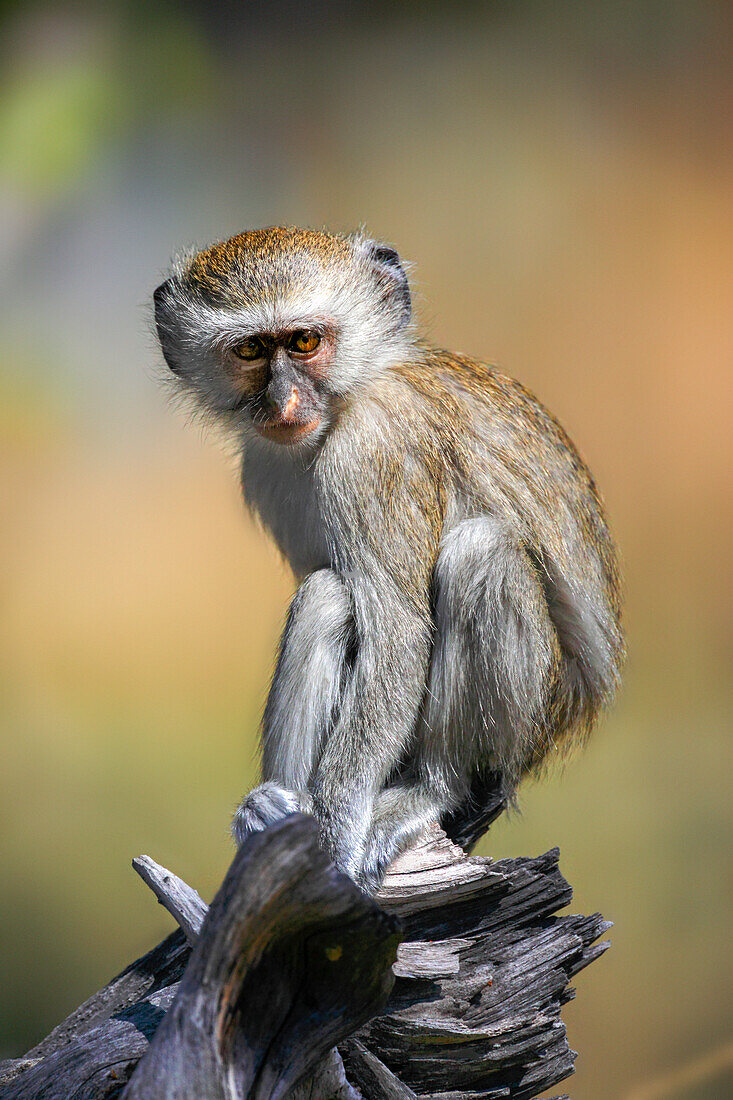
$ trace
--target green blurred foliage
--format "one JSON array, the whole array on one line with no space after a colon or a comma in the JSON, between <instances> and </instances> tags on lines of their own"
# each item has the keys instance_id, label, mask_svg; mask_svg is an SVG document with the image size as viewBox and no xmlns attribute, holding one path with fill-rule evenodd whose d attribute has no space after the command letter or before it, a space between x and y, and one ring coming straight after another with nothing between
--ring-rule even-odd
<instances>
[{"instance_id":1,"label":"green blurred foliage","mask_svg":"<svg viewBox=\"0 0 733 1100\"><path fill-rule=\"evenodd\" d=\"M20 57L10 49L0 96L0 177L11 188L17 188L34 201L58 197L77 185L114 146L128 137L131 129L142 124L147 112L174 120L206 115L213 108L214 78L210 51L188 21L170 12L118 5L118 20L111 21L90 10L88 21L72 27L77 36L62 35L62 40L42 40L39 48ZM43 25L44 9L27 6L29 36L34 32L34 18ZM54 29L52 18L45 29L49 39Z\"/></svg>"},{"instance_id":2,"label":"green blurred foliage","mask_svg":"<svg viewBox=\"0 0 733 1100\"><path fill-rule=\"evenodd\" d=\"M89 167L98 153L101 140L108 138L120 123L119 103L114 94L115 86L108 73L87 63L70 65L45 73L25 72L4 94L0 119L0 156L4 175L10 183L31 193L46 194L76 181Z\"/></svg>"},{"instance_id":3,"label":"green blurred foliage","mask_svg":"<svg viewBox=\"0 0 733 1100\"><path fill-rule=\"evenodd\" d=\"M597 1099L730 1096L731 966L724 947L730 923L731 618L729 592L731 277L730 10L718 3L514 4L314 3L149 5L5 4L0 89L0 232L7 261L0 269L0 445L4 520L0 537L1 891L0 1056L23 1052L81 1000L171 927L128 868L132 856L146 850L210 897L230 860L227 824L233 805L257 777L256 727L292 582L271 548L242 515L233 467L214 442L167 408L149 314L149 296L173 251L256 224L301 223L346 228L365 222L416 263L417 306L434 341L494 360L535 389L577 438L604 491L626 560L630 656L623 696L585 754L523 793L521 814L499 821L480 849L491 855L532 854L558 843L579 910L601 909L614 923L612 951L579 978L579 998L565 1010L572 1045L581 1052L572 1092Z\"/></svg>"}]
</instances>

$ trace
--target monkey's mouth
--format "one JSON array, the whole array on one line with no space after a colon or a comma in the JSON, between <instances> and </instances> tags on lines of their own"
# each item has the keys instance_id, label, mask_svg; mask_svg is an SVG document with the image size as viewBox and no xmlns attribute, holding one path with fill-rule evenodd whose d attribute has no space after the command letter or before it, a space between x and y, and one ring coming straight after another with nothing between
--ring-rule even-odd
<instances>
[{"instance_id":1,"label":"monkey's mouth","mask_svg":"<svg viewBox=\"0 0 733 1100\"><path fill-rule=\"evenodd\" d=\"M256 431L265 438L283 445L290 445L302 440L316 430L320 424L320 418L304 422L275 419L254 424Z\"/></svg>"}]
</instances>

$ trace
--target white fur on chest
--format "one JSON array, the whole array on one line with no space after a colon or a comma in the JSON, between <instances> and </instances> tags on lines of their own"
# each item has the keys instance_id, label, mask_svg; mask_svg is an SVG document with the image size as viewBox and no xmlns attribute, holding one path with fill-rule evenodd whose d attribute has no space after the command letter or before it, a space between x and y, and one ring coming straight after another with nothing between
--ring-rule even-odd
<instances>
[{"instance_id":1,"label":"white fur on chest","mask_svg":"<svg viewBox=\"0 0 733 1100\"><path fill-rule=\"evenodd\" d=\"M317 492L312 459L291 454L288 447L262 446L254 442L245 448L242 460L242 487L246 503L258 516L275 541L296 575L300 577L330 564L330 556Z\"/></svg>"}]
</instances>

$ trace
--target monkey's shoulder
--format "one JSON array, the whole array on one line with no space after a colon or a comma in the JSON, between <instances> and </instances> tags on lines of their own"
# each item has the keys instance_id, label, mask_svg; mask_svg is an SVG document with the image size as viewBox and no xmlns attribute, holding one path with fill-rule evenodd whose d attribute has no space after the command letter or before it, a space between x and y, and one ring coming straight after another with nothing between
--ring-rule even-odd
<instances>
[{"instance_id":1,"label":"monkey's shoulder","mask_svg":"<svg viewBox=\"0 0 733 1100\"><path fill-rule=\"evenodd\" d=\"M328 447L344 470L351 469L368 478L370 469L382 481L393 469L413 469L435 482L453 470L474 462L525 467L528 474L561 466L566 475L586 481L591 477L579 451L559 421L524 383L470 357L424 346L413 356L378 374L342 411L340 429L333 432Z\"/></svg>"},{"instance_id":2,"label":"monkey's shoulder","mask_svg":"<svg viewBox=\"0 0 733 1100\"><path fill-rule=\"evenodd\" d=\"M394 370L402 385L418 398L411 403L426 426L425 434L432 442L427 449L441 457L454 488L495 508L497 497L517 498L518 486L524 485L538 503L544 501L548 514L554 514L559 496L578 517L602 518L603 506L592 473L562 424L522 382L470 357L427 347L419 358Z\"/></svg>"},{"instance_id":3,"label":"monkey's shoulder","mask_svg":"<svg viewBox=\"0 0 733 1100\"><path fill-rule=\"evenodd\" d=\"M447 399L451 398L462 404L470 403L519 419L539 419L562 429L557 420L530 389L517 379L504 373L495 367L463 354L425 346L419 356L393 368L395 374L407 385L432 402L444 406Z\"/></svg>"},{"instance_id":4,"label":"monkey's shoulder","mask_svg":"<svg viewBox=\"0 0 733 1100\"><path fill-rule=\"evenodd\" d=\"M444 431L447 423L467 427L496 452L514 453L514 458L533 464L540 460L545 464L558 462L570 468L584 480L590 475L577 447L559 420L525 384L493 367L463 354L426 347L420 357L394 369L404 384L417 393L438 431Z\"/></svg>"}]
</instances>

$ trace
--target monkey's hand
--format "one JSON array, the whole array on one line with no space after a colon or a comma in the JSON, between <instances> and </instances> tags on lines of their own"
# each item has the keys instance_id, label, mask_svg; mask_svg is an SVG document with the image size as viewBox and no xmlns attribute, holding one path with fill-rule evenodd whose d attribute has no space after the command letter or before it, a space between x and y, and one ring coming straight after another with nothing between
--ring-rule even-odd
<instances>
[{"instance_id":1,"label":"monkey's hand","mask_svg":"<svg viewBox=\"0 0 733 1100\"><path fill-rule=\"evenodd\" d=\"M273 782L265 782L246 795L236 812L231 827L232 834L237 844L241 845L251 833L264 830L270 825L293 813L299 812L308 813L313 811L310 797L306 791L292 791L279 786Z\"/></svg>"}]
</instances>

